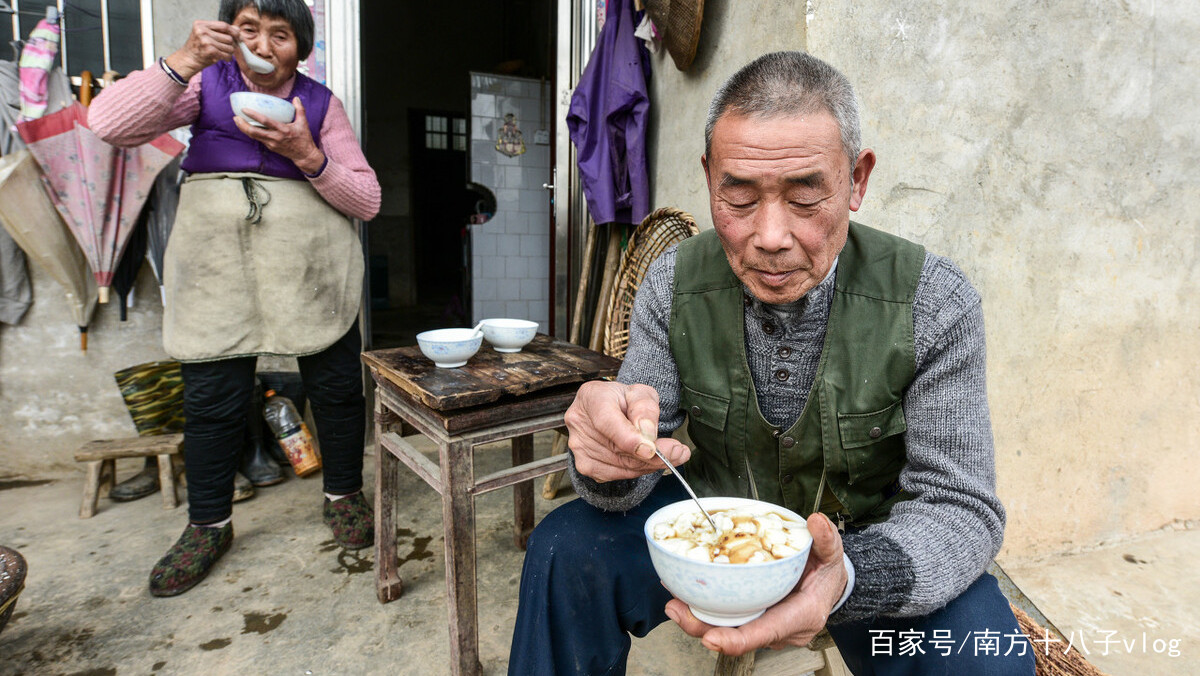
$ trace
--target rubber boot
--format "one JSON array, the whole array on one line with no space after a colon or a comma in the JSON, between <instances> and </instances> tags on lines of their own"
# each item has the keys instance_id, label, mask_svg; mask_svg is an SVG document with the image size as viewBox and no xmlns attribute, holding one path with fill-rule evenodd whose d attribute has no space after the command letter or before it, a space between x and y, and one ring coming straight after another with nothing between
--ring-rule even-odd
<instances>
[{"instance_id":1,"label":"rubber boot","mask_svg":"<svg viewBox=\"0 0 1200 676\"><path fill-rule=\"evenodd\" d=\"M267 442L264 438L262 413L263 405L262 387L256 384L255 390L247 410L247 426L246 441L243 447L241 473L256 487L270 486L282 482L285 476L280 467L272 458L267 447Z\"/></svg>"},{"instance_id":2,"label":"rubber boot","mask_svg":"<svg viewBox=\"0 0 1200 676\"><path fill-rule=\"evenodd\" d=\"M120 502L136 500L142 498L159 491L160 484L159 480L157 460L148 456L145 460L143 469L137 474L130 478L115 485L111 490L109 496L111 500Z\"/></svg>"}]
</instances>

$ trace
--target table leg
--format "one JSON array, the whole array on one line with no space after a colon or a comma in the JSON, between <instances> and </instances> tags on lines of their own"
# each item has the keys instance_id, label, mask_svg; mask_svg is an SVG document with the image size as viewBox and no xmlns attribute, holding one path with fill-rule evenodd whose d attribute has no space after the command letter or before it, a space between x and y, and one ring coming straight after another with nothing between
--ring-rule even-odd
<instances>
[{"instance_id":1,"label":"table leg","mask_svg":"<svg viewBox=\"0 0 1200 676\"><path fill-rule=\"evenodd\" d=\"M375 427L376 450L375 457L375 489L374 493L376 590L379 603L386 603L399 598L403 591L403 583L398 574L396 549L395 506L398 490L398 478L399 460L379 442L384 432L388 430L396 415L385 409L376 396Z\"/></svg>"},{"instance_id":2,"label":"table leg","mask_svg":"<svg viewBox=\"0 0 1200 676\"><path fill-rule=\"evenodd\" d=\"M513 486L514 514L514 544L523 551L534 525L533 480L518 483ZM529 434L513 438L511 442L512 463L514 467L532 462L533 458L533 435Z\"/></svg>"},{"instance_id":3,"label":"table leg","mask_svg":"<svg viewBox=\"0 0 1200 676\"><path fill-rule=\"evenodd\" d=\"M445 564L449 618L451 655L451 669L453 676L476 676L483 670L478 659L478 648L475 544L475 516L473 498L474 478L471 443L460 441L440 445L440 459L443 488L442 496L445 549Z\"/></svg>"},{"instance_id":4,"label":"table leg","mask_svg":"<svg viewBox=\"0 0 1200 676\"><path fill-rule=\"evenodd\" d=\"M175 488L174 473L171 454L159 454L157 457L157 462L164 509L175 509L178 505L178 499Z\"/></svg>"}]
</instances>

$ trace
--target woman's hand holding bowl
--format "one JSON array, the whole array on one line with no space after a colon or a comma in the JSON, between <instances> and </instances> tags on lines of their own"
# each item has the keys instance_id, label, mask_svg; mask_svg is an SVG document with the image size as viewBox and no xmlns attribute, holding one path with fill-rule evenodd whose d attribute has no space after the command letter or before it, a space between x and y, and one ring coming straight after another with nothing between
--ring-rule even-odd
<instances>
[{"instance_id":1,"label":"woman's hand holding bowl","mask_svg":"<svg viewBox=\"0 0 1200 676\"><path fill-rule=\"evenodd\" d=\"M253 126L238 116L233 117L235 124L246 135L262 143L271 151L291 159L302 172L309 174L317 173L326 158L323 153L315 144L308 124L303 104L298 96L291 101L297 111L292 122L285 124L269 118L249 108L242 110L245 114L263 125L262 127Z\"/></svg>"},{"instance_id":2,"label":"woman's hand holding bowl","mask_svg":"<svg viewBox=\"0 0 1200 676\"><path fill-rule=\"evenodd\" d=\"M768 609L759 617L738 627L715 627L696 618L686 603L674 598L666 606L666 614L688 634L700 639L707 649L731 656L738 656L763 647L782 648L788 645L805 646L824 628L831 610L845 589L848 580L844 563L841 537L833 523L821 513L808 516L807 526L813 540L804 571L796 587L787 597Z\"/></svg>"}]
</instances>

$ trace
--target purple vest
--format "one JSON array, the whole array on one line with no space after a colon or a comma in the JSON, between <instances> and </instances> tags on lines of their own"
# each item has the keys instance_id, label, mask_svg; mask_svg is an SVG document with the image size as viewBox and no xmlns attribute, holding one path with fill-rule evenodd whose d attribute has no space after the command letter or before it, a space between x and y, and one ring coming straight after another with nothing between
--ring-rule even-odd
<instances>
[{"instance_id":1,"label":"purple vest","mask_svg":"<svg viewBox=\"0 0 1200 676\"><path fill-rule=\"evenodd\" d=\"M304 180L304 175L289 158L268 150L263 144L248 137L237 128L233 121L234 114L229 99L231 93L248 90L235 63L230 61L221 61L202 70L200 97L200 113L192 127L192 138L182 169L190 173L237 172L251 172L282 178ZM298 96L304 104L308 125L315 143L320 147L320 132L332 95L330 89L297 72L292 91L287 100Z\"/></svg>"}]
</instances>

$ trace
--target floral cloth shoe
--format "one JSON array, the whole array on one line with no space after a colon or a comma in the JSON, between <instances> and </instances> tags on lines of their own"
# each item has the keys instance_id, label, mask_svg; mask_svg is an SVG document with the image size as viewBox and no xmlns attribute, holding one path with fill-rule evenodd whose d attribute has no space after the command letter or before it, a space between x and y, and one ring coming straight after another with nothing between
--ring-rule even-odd
<instances>
[{"instance_id":1,"label":"floral cloth shoe","mask_svg":"<svg viewBox=\"0 0 1200 676\"><path fill-rule=\"evenodd\" d=\"M205 578L214 564L230 547L233 536L232 524L228 523L219 528L201 527L188 525L181 536L155 566L151 573L149 584L151 594L159 597L174 596L186 592Z\"/></svg>"},{"instance_id":2,"label":"floral cloth shoe","mask_svg":"<svg viewBox=\"0 0 1200 676\"><path fill-rule=\"evenodd\" d=\"M373 506L367 501L362 491L333 502L327 498L324 502L323 515L324 522L332 529L335 542L339 545L348 549L361 549L372 545L374 541Z\"/></svg>"}]
</instances>

